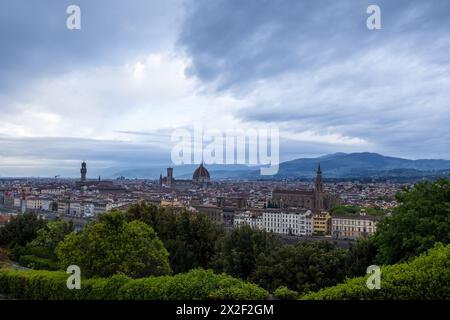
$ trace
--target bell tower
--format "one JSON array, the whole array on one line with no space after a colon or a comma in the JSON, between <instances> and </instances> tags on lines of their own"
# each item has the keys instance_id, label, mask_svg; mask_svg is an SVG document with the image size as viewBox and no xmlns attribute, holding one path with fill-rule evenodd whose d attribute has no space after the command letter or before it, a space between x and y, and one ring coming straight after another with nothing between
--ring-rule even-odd
<instances>
[{"instance_id":1,"label":"bell tower","mask_svg":"<svg viewBox=\"0 0 450 320\"><path fill-rule=\"evenodd\" d=\"M324 190L323 183L321 167L319 162L316 175L315 182L314 194L315 204L315 209L323 210L324 206L323 195Z\"/></svg>"},{"instance_id":2,"label":"bell tower","mask_svg":"<svg viewBox=\"0 0 450 320\"><path fill-rule=\"evenodd\" d=\"M81 169L80 170L81 176L80 180L81 182L85 182L86 181L87 167L86 163L84 160L81 165Z\"/></svg>"},{"instance_id":3,"label":"bell tower","mask_svg":"<svg viewBox=\"0 0 450 320\"><path fill-rule=\"evenodd\" d=\"M170 167L168 168L167 169L167 186L171 187L173 182L173 169L174 168Z\"/></svg>"}]
</instances>

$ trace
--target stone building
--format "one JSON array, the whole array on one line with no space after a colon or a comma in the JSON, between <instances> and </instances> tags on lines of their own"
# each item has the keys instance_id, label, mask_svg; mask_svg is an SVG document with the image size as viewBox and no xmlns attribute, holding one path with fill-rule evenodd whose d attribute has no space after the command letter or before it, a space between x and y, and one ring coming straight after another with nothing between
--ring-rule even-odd
<instances>
[{"instance_id":1,"label":"stone building","mask_svg":"<svg viewBox=\"0 0 450 320\"><path fill-rule=\"evenodd\" d=\"M340 201L338 197L324 191L323 181L321 168L319 163L318 167L313 190L283 190L277 189L273 190L272 195L271 205L276 208L288 208L292 207L297 208L301 208L317 210L325 210L330 211L335 206L339 205Z\"/></svg>"}]
</instances>

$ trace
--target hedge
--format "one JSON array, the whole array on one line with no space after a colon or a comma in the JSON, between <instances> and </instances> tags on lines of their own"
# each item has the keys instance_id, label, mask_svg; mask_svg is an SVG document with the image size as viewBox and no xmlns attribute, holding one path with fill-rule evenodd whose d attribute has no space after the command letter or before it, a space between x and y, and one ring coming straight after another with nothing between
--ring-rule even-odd
<instances>
[{"instance_id":1,"label":"hedge","mask_svg":"<svg viewBox=\"0 0 450 320\"><path fill-rule=\"evenodd\" d=\"M34 255L24 255L20 257L18 263L22 266L33 269L46 270L56 270L60 269L57 262L55 262L49 259L38 257Z\"/></svg>"},{"instance_id":2,"label":"hedge","mask_svg":"<svg viewBox=\"0 0 450 320\"><path fill-rule=\"evenodd\" d=\"M432 300L446 300L450 299L450 245L445 246L439 243L435 247L411 261L407 263L383 266L381 268L381 288L371 290L365 285L369 275L348 280L344 283L333 287L323 289L315 293L306 294L300 298L304 300Z\"/></svg>"},{"instance_id":3,"label":"hedge","mask_svg":"<svg viewBox=\"0 0 450 320\"><path fill-rule=\"evenodd\" d=\"M244 299L259 300L267 298L268 292L254 284L243 281L224 274L214 274L211 270L195 269L187 273L170 276L149 277L138 279L132 279L119 274L109 278L102 278L82 279L80 290L69 290L66 286L66 282L69 275L62 271L22 270L0 269L0 294L17 299L58 300L180 300L188 299L193 300L220 299Z\"/></svg>"},{"instance_id":4,"label":"hedge","mask_svg":"<svg viewBox=\"0 0 450 320\"><path fill-rule=\"evenodd\" d=\"M291 290L285 286L280 286L282 287L278 287L274 292L275 299L276 298L282 300L297 300L299 296L299 294L297 291Z\"/></svg>"}]
</instances>

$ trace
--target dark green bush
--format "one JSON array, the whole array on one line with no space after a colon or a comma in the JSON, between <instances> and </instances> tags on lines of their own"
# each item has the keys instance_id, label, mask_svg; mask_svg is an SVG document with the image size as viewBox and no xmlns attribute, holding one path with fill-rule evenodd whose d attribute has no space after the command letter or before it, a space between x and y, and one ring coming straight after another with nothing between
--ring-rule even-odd
<instances>
[{"instance_id":1,"label":"dark green bush","mask_svg":"<svg viewBox=\"0 0 450 320\"><path fill-rule=\"evenodd\" d=\"M319 292L304 295L301 299L310 300L407 300L450 299L450 245L445 246L439 243L435 247L411 261L407 263L383 266L381 268L381 288L371 290L367 288L366 283L368 276L355 278L348 280L344 283L336 286L320 290Z\"/></svg>"},{"instance_id":2,"label":"dark green bush","mask_svg":"<svg viewBox=\"0 0 450 320\"><path fill-rule=\"evenodd\" d=\"M211 270L195 269L187 273L161 277L151 277L132 281L123 286L120 290L119 295L121 299L134 300L151 299L149 300L160 299L177 300L181 299L190 300L219 299L266 299L268 292L254 284L248 283L223 274L214 274Z\"/></svg>"},{"instance_id":3,"label":"dark green bush","mask_svg":"<svg viewBox=\"0 0 450 320\"><path fill-rule=\"evenodd\" d=\"M264 299L268 296L268 292L254 284L248 283L223 274L214 274L211 270L195 269L187 273L170 276L149 277L138 279L132 279L122 275L116 275L109 278L95 278L82 280L80 290L69 290L66 286L66 282L69 275L62 271L49 271L0 269L0 293L13 298L26 299L55 300L72 299L95 300L114 300L118 299L135 300L174 300L187 299L191 300L202 299Z\"/></svg>"},{"instance_id":4,"label":"dark green bush","mask_svg":"<svg viewBox=\"0 0 450 320\"><path fill-rule=\"evenodd\" d=\"M75 298L75 290L71 291L66 288L66 281L69 275L61 271L26 270L0 269L0 293L13 298L26 299L40 299L44 300L65 299L71 299Z\"/></svg>"},{"instance_id":5,"label":"dark green bush","mask_svg":"<svg viewBox=\"0 0 450 320\"><path fill-rule=\"evenodd\" d=\"M55 262L49 259L43 258L38 257L34 255L24 255L20 257L18 262L21 266L33 269L46 270L58 270L59 268L58 264Z\"/></svg>"},{"instance_id":6,"label":"dark green bush","mask_svg":"<svg viewBox=\"0 0 450 320\"><path fill-rule=\"evenodd\" d=\"M277 299L286 300L295 300L299 298L299 293L296 291L291 290L285 286L281 286L275 290L274 295Z\"/></svg>"}]
</instances>

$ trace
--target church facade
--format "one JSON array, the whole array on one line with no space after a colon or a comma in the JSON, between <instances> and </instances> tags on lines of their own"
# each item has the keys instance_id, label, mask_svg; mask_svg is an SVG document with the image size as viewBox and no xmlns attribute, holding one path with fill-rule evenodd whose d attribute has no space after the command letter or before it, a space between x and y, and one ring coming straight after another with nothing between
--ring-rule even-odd
<instances>
[{"instance_id":1,"label":"church facade","mask_svg":"<svg viewBox=\"0 0 450 320\"><path fill-rule=\"evenodd\" d=\"M272 197L271 206L278 208L292 208L290 207L318 210L316 211L324 210L328 211L340 204L340 198L332 194L324 192L322 173L319 163L317 171L313 190L284 190L276 189L272 191Z\"/></svg>"}]
</instances>

